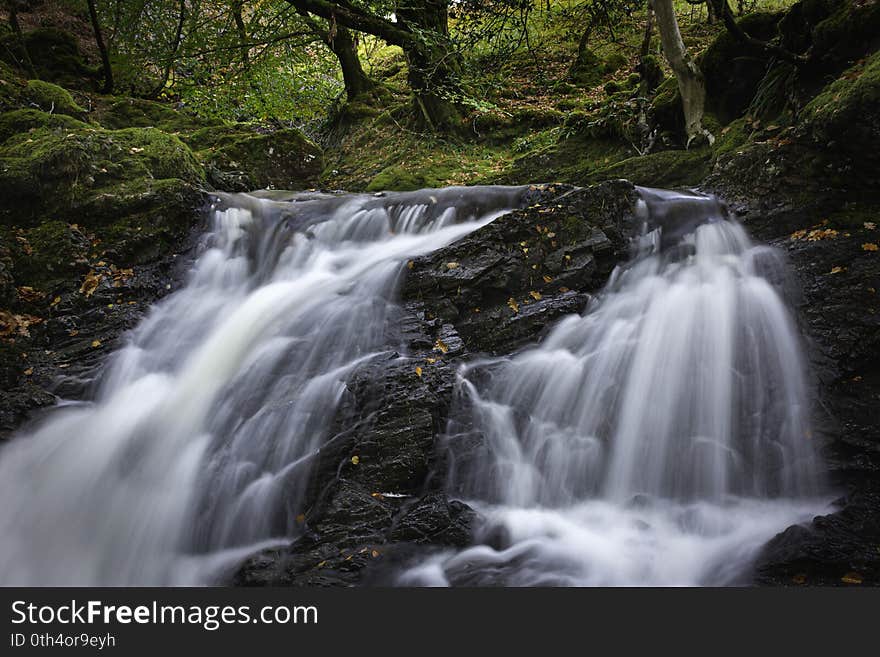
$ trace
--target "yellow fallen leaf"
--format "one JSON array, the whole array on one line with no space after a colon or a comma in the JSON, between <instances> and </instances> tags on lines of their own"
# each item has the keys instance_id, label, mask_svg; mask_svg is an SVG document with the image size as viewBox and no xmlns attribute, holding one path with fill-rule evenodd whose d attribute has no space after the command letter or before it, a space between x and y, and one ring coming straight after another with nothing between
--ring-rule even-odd
<instances>
[{"instance_id":1,"label":"yellow fallen leaf","mask_svg":"<svg viewBox=\"0 0 880 657\"><path fill-rule=\"evenodd\" d=\"M414 261L410 260L407 263L407 265L408 269L412 270L414 266Z\"/></svg>"},{"instance_id":2,"label":"yellow fallen leaf","mask_svg":"<svg viewBox=\"0 0 880 657\"><path fill-rule=\"evenodd\" d=\"M99 340L94 340L91 344L91 345L93 348L97 348L101 346L101 341Z\"/></svg>"},{"instance_id":3,"label":"yellow fallen leaf","mask_svg":"<svg viewBox=\"0 0 880 657\"><path fill-rule=\"evenodd\" d=\"M518 313L519 309L519 305L513 297L511 297L510 299L509 297L507 304L514 312L514 313Z\"/></svg>"},{"instance_id":4,"label":"yellow fallen leaf","mask_svg":"<svg viewBox=\"0 0 880 657\"><path fill-rule=\"evenodd\" d=\"M875 243L864 243L861 248L865 251L870 251L874 252L878 251L878 245Z\"/></svg>"},{"instance_id":5,"label":"yellow fallen leaf","mask_svg":"<svg viewBox=\"0 0 880 657\"><path fill-rule=\"evenodd\" d=\"M355 455L351 457L351 463L354 465L358 465L360 461L360 460L358 455Z\"/></svg>"},{"instance_id":6,"label":"yellow fallen leaf","mask_svg":"<svg viewBox=\"0 0 880 657\"><path fill-rule=\"evenodd\" d=\"M541 300L542 296L539 292L535 291L530 291L529 294L533 299L537 300Z\"/></svg>"},{"instance_id":7,"label":"yellow fallen leaf","mask_svg":"<svg viewBox=\"0 0 880 657\"><path fill-rule=\"evenodd\" d=\"M426 357L426 363L431 364L435 363L437 362L437 358L432 357L428 357L427 359Z\"/></svg>"},{"instance_id":8,"label":"yellow fallen leaf","mask_svg":"<svg viewBox=\"0 0 880 657\"><path fill-rule=\"evenodd\" d=\"M842 582L848 584L853 584L855 585L862 584L863 580L861 576L857 573L853 572L846 573L841 579Z\"/></svg>"},{"instance_id":9,"label":"yellow fallen leaf","mask_svg":"<svg viewBox=\"0 0 880 657\"><path fill-rule=\"evenodd\" d=\"M864 226L865 229L870 230L875 230L877 225L873 222L864 222L863 226Z\"/></svg>"},{"instance_id":10,"label":"yellow fallen leaf","mask_svg":"<svg viewBox=\"0 0 880 657\"><path fill-rule=\"evenodd\" d=\"M830 274L837 274L845 271L846 270L844 267L836 266L830 270Z\"/></svg>"},{"instance_id":11,"label":"yellow fallen leaf","mask_svg":"<svg viewBox=\"0 0 880 657\"><path fill-rule=\"evenodd\" d=\"M419 365L415 368L415 372L417 376L421 378L422 376L422 369Z\"/></svg>"},{"instance_id":12,"label":"yellow fallen leaf","mask_svg":"<svg viewBox=\"0 0 880 657\"><path fill-rule=\"evenodd\" d=\"M102 274L91 271L85 277L80 289L80 293L89 298L95 291L103 278Z\"/></svg>"},{"instance_id":13,"label":"yellow fallen leaf","mask_svg":"<svg viewBox=\"0 0 880 657\"><path fill-rule=\"evenodd\" d=\"M370 496L376 499L383 500L385 499L383 494L379 492L373 492Z\"/></svg>"},{"instance_id":14,"label":"yellow fallen leaf","mask_svg":"<svg viewBox=\"0 0 880 657\"><path fill-rule=\"evenodd\" d=\"M549 283L553 281L552 277L548 276L549 275L544 275L542 278L545 283Z\"/></svg>"},{"instance_id":15,"label":"yellow fallen leaf","mask_svg":"<svg viewBox=\"0 0 880 657\"><path fill-rule=\"evenodd\" d=\"M60 296L56 296L50 304L51 307L53 307L59 303L60 303L61 299L61 297Z\"/></svg>"},{"instance_id":16,"label":"yellow fallen leaf","mask_svg":"<svg viewBox=\"0 0 880 657\"><path fill-rule=\"evenodd\" d=\"M20 298L26 301L36 301L41 299L45 297L45 294L29 286L22 286L17 288L17 291Z\"/></svg>"},{"instance_id":17,"label":"yellow fallen leaf","mask_svg":"<svg viewBox=\"0 0 880 657\"><path fill-rule=\"evenodd\" d=\"M434 350L438 350L444 354L448 352L448 347L442 340L438 338L435 343Z\"/></svg>"},{"instance_id":18,"label":"yellow fallen leaf","mask_svg":"<svg viewBox=\"0 0 880 657\"><path fill-rule=\"evenodd\" d=\"M378 558L380 555L379 551L375 550L372 550L371 555L374 558Z\"/></svg>"},{"instance_id":19,"label":"yellow fallen leaf","mask_svg":"<svg viewBox=\"0 0 880 657\"><path fill-rule=\"evenodd\" d=\"M29 368L23 371L25 376L31 376L33 373L33 368Z\"/></svg>"},{"instance_id":20,"label":"yellow fallen leaf","mask_svg":"<svg viewBox=\"0 0 880 657\"><path fill-rule=\"evenodd\" d=\"M446 262L446 267L448 270L452 270L457 268L460 266L458 262L448 262L447 264Z\"/></svg>"}]
</instances>

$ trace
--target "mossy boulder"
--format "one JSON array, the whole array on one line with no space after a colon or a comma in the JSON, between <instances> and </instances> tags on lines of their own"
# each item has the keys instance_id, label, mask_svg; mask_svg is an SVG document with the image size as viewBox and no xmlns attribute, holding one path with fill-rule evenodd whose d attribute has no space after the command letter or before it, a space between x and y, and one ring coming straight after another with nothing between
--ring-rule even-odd
<instances>
[{"instance_id":1,"label":"mossy boulder","mask_svg":"<svg viewBox=\"0 0 880 657\"><path fill-rule=\"evenodd\" d=\"M52 132L72 131L90 129L92 126L64 114L51 114L35 109L17 109L0 115L0 144L13 137L38 130L44 130Z\"/></svg>"},{"instance_id":2,"label":"mossy boulder","mask_svg":"<svg viewBox=\"0 0 880 657\"><path fill-rule=\"evenodd\" d=\"M569 71L568 79L575 84L580 86L593 87L600 83L604 77L621 69L630 62L622 53L613 52L603 59L590 49L586 48L579 52Z\"/></svg>"},{"instance_id":3,"label":"mossy boulder","mask_svg":"<svg viewBox=\"0 0 880 657\"><path fill-rule=\"evenodd\" d=\"M707 176L711 168L712 153L709 148L687 150L668 150L630 158L593 172L588 178L589 182L617 179L626 179L638 185L666 187L696 186Z\"/></svg>"},{"instance_id":4,"label":"mossy boulder","mask_svg":"<svg viewBox=\"0 0 880 657\"><path fill-rule=\"evenodd\" d=\"M873 1L856 2L843 0L831 3L836 8L831 15L816 24L812 31L812 44L818 66L824 70L835 72L850 65L863 56L865 52L880 46L880 3Z\"/></svg>"},{"instance_id":5,"label":"mossy boulder","mask_svg":"<svg viewBox=\"0 0 880 657\"><path fill-rule=\"evenodd\" d=\"M393 165L387 167L374 176L367 186L365 191L408 191L425 188L441 187L452 172L444 167L413 170L401 165Z\"/></svg>"},{"instance_id":6,"label":"mossy boulder","mask_svg":"<svg viewBox=\"0 0 880 657\"><path fill-rule=\"evenodd\" d=\"M680 137L684 135L685 124L681 98L677 80L673 77L669 77L658 87L651 103L651 114L653 121L661 131Z\"/></svg>"},{"instance_id":7,"label":"mossy boulder","mask_svg":"<svg viewBox=\"0 0 880 657\"><path fill-rule=\"evenodd\" d=\"M705 78L707 95L706 108L717 116L720 121L725 124L740 116L751 103L767 73L769 57L759 48L741 43L728 32L724 30L698 60ZM777 35L778 25L783 14L760 12L747 15L738 21L741 28L751 36L764 41L772 41Z\"/></svg>"},{"instance_id":8,"label":"mossy boulder","mask_svg":"<svg viewBox=\"0 0 880 657\"><path fill-rule=\"evenodd\" d=\"M862 187L876 189L880 181L880 99L880 50L863 62L849 69L835 81L829 85L806 106L802 115L806 131L820 149L828 153L834 152L848 158L851 163L851 171L847 174L850 184L861 181Z\"/></svg>"},{"instance_id":9,"label":"mossy boulder","mask_svg":"<svg viewBox=\"0 0 880 657\"><path fill-rule=\"evenodd\" d=\"M88 270L89 240L79 231L66 222L58 220L48 220L30 229L20 230L16 236L20 248L13 251L13 269L17 280L25 281L33 288L46 292L51 291L64 282L75 279Z\"/></svg>"},{"instance_id":10,"label":"mossy boulder","mask_svg":"<svg viewBox=\"0 0 880 657\"><path fill-rule=\"evenodd\" d=\"M154 127L170 133L178 133L193 132L212 124L223 125L220 121L213 122L209 120L198 119L173 108L169 104L134 98L123 98L112 102L109 106L101 108L96 112L96 118L102 126L111 129L119 129L137 127Z\"/></svg>"},{"instance_id":11,"label":"mossy boulder","mask_svg":"<svg viewBox=\"0 0 880 657\"><path fill-rule=\"evenodd\" d=\"M174 179L191 186L202 185L205 173L188 147L177 138L154 128L133 128L111 131L80 123L49 118L45 115L18 112L0 117L0 125L20 126L32 121L33 127L8 138L0 148L0 183L6 202L0 210L0 220L21 225L35 224L55 215L88 224L97 224L111 221L122 214L120 204L125 204L127 196L119 194L120 186L135 186L137 198L155 187L155 181ZM95 202L99 198L117 198L105 212L97 212Z\"/></svg>"},{"instance_id":12,"label":"mossy boulder","mask_svg":"<svg viewBox=\"0 0 880 657\"><path fill-rule=\"evenodd\" d=\"M261 188L301 189L315 186L323 169L323 154L320 148L304 136L302 132L294 128L275 130L256 124L236 124L205 128L183 137L191 146L207 169L209 180L215 187L230 191L244 191Z\"/></svg>"},{"instance_id":13,"label":"mossy boulder","mask_svg":"<svg viewBox=\"0 0 880 657\"><path fill-rule=\"evenodd\" d=\"M33 105L44 112L52 114L62 114L81 119L86 116L86 110L77 104L67 90L57 85L41 80L29 80L23 94L23 98L28 104Z\"/></svg>"},{"instance_id":14,"label":"mossy boulder","mask_svg":"<svg viewBox=\"0 0 880 657\"><path fill-rule=\"evenodd\" d=\"M21 41L15 34L9 33L0 37L0 59L12 66L29 73L24 65L26 61L25 48L38 79L49 81L71 89L93 89L99 77L100 67L88 65L79 49L76 38L72 34L56 28L44 27L23 33Z\"/></svg>"}]
</instances>

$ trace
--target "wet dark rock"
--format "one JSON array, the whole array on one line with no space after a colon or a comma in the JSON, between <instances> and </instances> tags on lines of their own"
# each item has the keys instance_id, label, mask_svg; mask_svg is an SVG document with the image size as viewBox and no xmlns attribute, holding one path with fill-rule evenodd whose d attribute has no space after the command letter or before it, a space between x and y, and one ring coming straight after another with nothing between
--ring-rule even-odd
<instances>
[{"instance_id":1,"label":"wet dark rock","mask_svg":"<svg viewBox=\"0 0 880 657\"><path fill-rule=\"evenodd\" d=\"M588 292L597 290L626 252L626 239L633 227L636 194L633 185L624 181L611 181L590 188L571 190L551 201L510 213L443 249L412 261L402 297L428 320L453 325L469 352L505 353L532 339L552 321L563 315L582 311L589 299Z\"/></svg>"},{"instance_id":2,"label":"wet dark rock","mask_svg":"<svg viewBox=\"0 0 880 657\"><path fill-rule=\"evenodd\" d=\"M778 535L766 545L759 559L756 578L759 584L779 586L808 585L843 586L861 585L880 586L880 516L877 512L880 507L880 488L872 484L861 487L842 500L843 508L840 512L816 518L809 526L794 526Z\"/></svg>"}]
</instances>

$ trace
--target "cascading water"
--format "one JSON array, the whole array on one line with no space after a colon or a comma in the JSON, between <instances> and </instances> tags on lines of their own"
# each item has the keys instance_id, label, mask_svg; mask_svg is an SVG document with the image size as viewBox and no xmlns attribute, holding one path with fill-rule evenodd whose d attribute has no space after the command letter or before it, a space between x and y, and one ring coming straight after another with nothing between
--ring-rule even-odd
<instances>
[{"instance_id":1,"label":"cascading water","mask_svg":"<svg viewBox=\"0 0 880 657\"><path fill-rule=\"evenodd\" d=\"M107 365L92 402L61 405L26 435L20 435L0 451L0 583L7 585L128 585L203 584L219 581L247 555L278 540L291 541L311 458L330 436L351 375L388 348L388 324L394 321L394 295L406 259L442 247L523 202L527 188L482 187L435 190L382 196L267 193L220 198L207 239L185 286L156 305ZM462 432L482 436L483 452L454 464L449 487L481 510L485 519L471 549L439 554L401 574L400 582L414 584L720 584L734 582L755 550L774 533L821 510L821 477L809 435L807 397L796 335L778 288L785 269L773 250L751 244L740 226L721 217L720 205L705 197L641 189L647 229L632 262L618 269L601 297L585 314L562 320L541 345L516 356L464 365L450 443Z\"/></svg>"},{"instance_id":2,"label":"cascading water","mask_svg":"<svg viewBox=\"0 0 880 657\"><path fill-rule=\"evenodd\" d=\"M796 331L782 298L785 267L775 250L751 243L742 227L727 218L721 205L707 196L640 189L645 227L631 262L617 269L600 297L581 315L563 319L540 345L510 358L474 362L461 368L458 406L448 431L454 464L448 487L481 511L484 520L472 548L436 555L403 573L400 583L424 585L718 585L739 583L759 547L783 528L808 519L824 509L822 478L808 424L809 403ZM459 443L470 445L467 454L456 454Z\"/></svg>"},{"instance_id":3,"label":"cascading water","mask_svg":"<svg viewBox=\"0 0 880 657\"><path fill-rule=\"evenodd\" d=\"M348 376L382 349L386 321L405 259L443 246L521 203L526 188L480 187L370 196L263 194L261 198L245 195L226 198L213 214L214 225L185 287L156 305L108 365L92 403L61 406L29 435L20 435L0 452L0 582L5 585L148 585L209 583L267 542L296 534L292 510L303 487L308 458L326 440Z\"/></svg>"}]
</instances>

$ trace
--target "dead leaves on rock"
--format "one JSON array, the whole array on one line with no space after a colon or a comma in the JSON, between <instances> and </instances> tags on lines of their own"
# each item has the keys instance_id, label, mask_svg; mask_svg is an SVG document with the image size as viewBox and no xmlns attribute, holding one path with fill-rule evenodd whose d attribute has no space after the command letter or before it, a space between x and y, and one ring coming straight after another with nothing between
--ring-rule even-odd
<instances>
[{"instance_id":1,"label":"dead leaves on rock","mask_svg":"<svg viewBox=\"0 0 880 657\"><path fill-rule=\"evenodd\" d=\"M112 286L116 288L120 287L135 274L132 268L120 268L112 264L108 267L106 263L102 261L96 264L96 267L107 269L106 273L93 270L86 274L79 290L86 298L91 297L105 278L112 280Z\"/></svg>"},{"instance_id":2,"label":"dead leaves on rock","mask_svg":"<svg viewBox=\"0 0 880 657\"><path fill-rule=\"evenodd\" d=\"M90 271L84 278L83 282L79 290L81 294L82 294L87 298L91 297L100 284L104 277L103 274L94 271Z\"/></svg>"},{"instance_id":3,"label":"dead leaves on rock","mask_svg":"<svg viewBox=\"0 0 880 657\"><path fill-rule=\"evenodd\" d=\"M43 322L43 318L27 314L15 314L8 311L0 310L0 338L7 340L13 340L17 337L22 337L27 338L31 336L29 330L31 326L39 324Z\"/></svg>"},{"instance_id":4,"label":"dead leaves on rock","mask_svg":"<svg viewBox=\"0 0 880 657\"><path fill-rule=\"evenodd\" d=\"M818 241L828 239L836 239L839 235L839 231L834 229L824 228L818 229L804 229L798 230L791 234L791 239L810 241Z\"/></svg>"}]
</instances>

